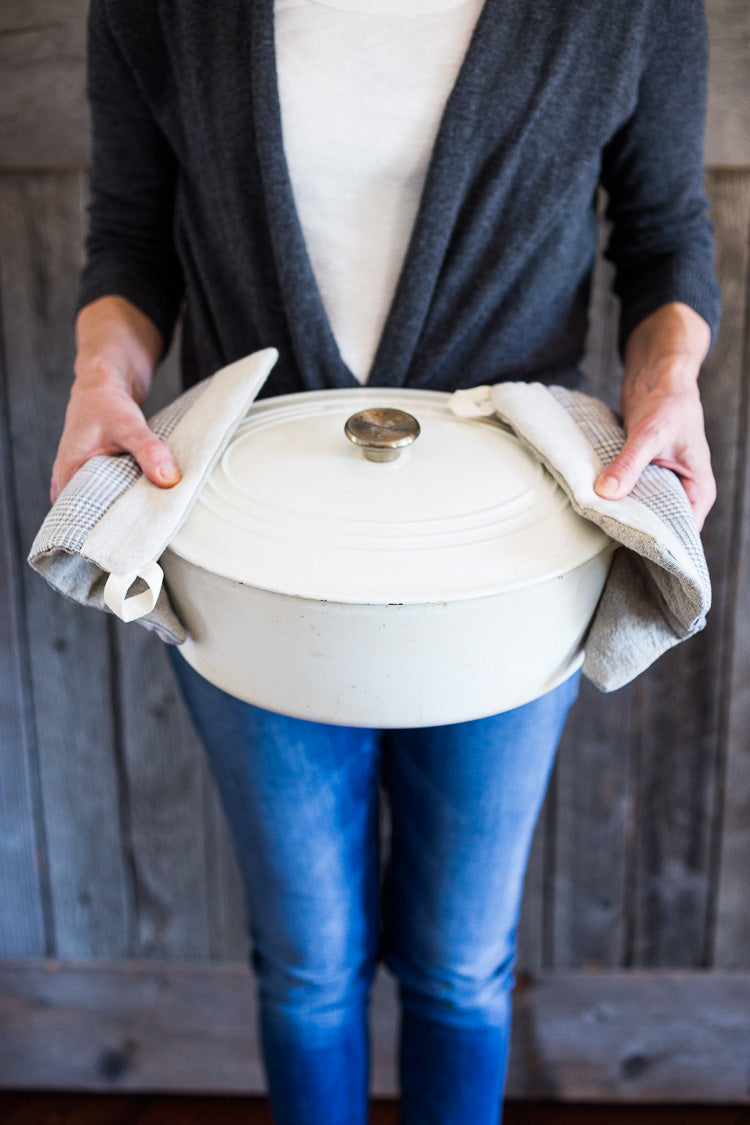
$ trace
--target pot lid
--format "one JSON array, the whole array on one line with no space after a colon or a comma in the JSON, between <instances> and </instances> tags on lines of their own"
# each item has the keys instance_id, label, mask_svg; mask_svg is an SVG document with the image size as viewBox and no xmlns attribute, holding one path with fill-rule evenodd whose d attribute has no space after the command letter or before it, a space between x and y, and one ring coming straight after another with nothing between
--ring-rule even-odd
<instances>
[{"instance_id":1,"label":"pot lid","mask_svg":"<svg viewBox=\"0 0 750 1125\"><path fill-rule=\"evenodd\" d=\"M597 556L610 542L604 532L575 514L562 490L543 466L498 422L459 419L451 411L449 393L368 387L303 393L267 399L253 405L204 485L170 549L193 564L231 580L287 595L357 604L443 602L492 595L557 577ZM393 423L401 452L394 460L370 460L344 427L354 413L375 411L349 426L356 436L382 420L381 410L396 410L412 416L411 422L398 417Z\"/></svg>"}]
</instances>

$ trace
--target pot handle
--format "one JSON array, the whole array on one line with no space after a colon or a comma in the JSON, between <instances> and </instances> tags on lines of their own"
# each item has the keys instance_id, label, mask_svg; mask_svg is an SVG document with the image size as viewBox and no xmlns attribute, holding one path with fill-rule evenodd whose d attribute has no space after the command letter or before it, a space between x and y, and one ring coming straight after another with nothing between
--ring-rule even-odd
<instances>
[{"instance_id":1,"label":"pot handle","mask_svg":"<svg viewBox=\"0 0 750 1125\"><path fill-rule=\"evenodd\" d=\"M420 434L419 422L412 415L400 410L389 408L371 408L359 412L350 417L345 424L345 433L351 442L361 448L364 455L368 460L379 462L392 461L399 457L403 449L412 444Z\"/></svg>"},{"instance_id":2,"label":"pot handle","mask_svg":"<svg viewBox=\"0 0 750 1125\"><path fill-rule=\"evenodd\" d=\"M155 608L163 582L163 570L156 561L147 564L141 571L136 571L123 575L109 574L103 592L103 599L108 608L124 622L132 622L150 612ZM146 589L129 597L128 592L137 579L142 579L146 584Z\"/></svg>"}]
</instances>

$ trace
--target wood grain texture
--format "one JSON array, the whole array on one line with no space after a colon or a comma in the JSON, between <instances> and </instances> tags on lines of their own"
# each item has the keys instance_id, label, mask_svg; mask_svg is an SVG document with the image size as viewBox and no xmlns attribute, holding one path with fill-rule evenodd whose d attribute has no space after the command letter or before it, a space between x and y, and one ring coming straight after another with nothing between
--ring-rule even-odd
<instances>
[{"instance_id":1,"label":"wood grain texture","mask_svg":"<svg viewBox=\"0 0 750 1125\"><path fill-rule=\"evenodd\" d=\"M545 953L545 915L547 868L549 840L548 823L550 816L550 808L554 800L548 794L535 830L529 857L517 934L519 971L532 973L540 971L544 967ZM554 780L550 788L554 793Z\"/></svg>"},{"instance_id":2,"label":"wood grain texture","mask_svg":"<svg viewBox=\"0 0 750 1125\"><path fill-rule=\"evenodd\" d=\"M605 401L617 411L619 403L619 390L622 374L622 366L617 348L620 309L618 301L613 292L614 266L602 257L610 235L610 226L605 219L606 195L600 190L598 205L599 221L598 254L593 275L589 311L589 326L586 343L586 349L582 368L586 376L585 390Z\"/></svg>"},{"instance_id":3,"label":"wood grain texture","mask_svg":"<svg viewBox=\"0 0 750 1125\"><path fill-rule=\"evenodd\" d=\"M125 809L135 895L134 957L248 960L248 946L244 896L234 849L204 753L181 698L162 643L136 625L126 626L119 622L114 624L117 641L117 673L123 705L118 719L124 753L126 801ZM149 416L179 394L179 333L169 355L158 371L144 410Z\"/></svg>"},{"instance_id":4,"label":"wood grain texture","mask_svg":"<svg viewBox=\"0 0 750 1125\"><path fill-rule=\"evenodd\" d=\"M250 957L245 896L236 855L222 807L213 781L206 768L202 773L204 781L203 791L204 827L206 842L207 901L206 908L209 924L209 955L212 961L226 960L247 963Z\"/></svg>"},{"instance_id":5,"label":"wood grain texture","mask_svg":"<svg viewBox=\"0 0 750 1125\"><path fill-rule=\"evenodd\" d=\"M707 954L711 831L716 797L717 745L717 685L715 679L706 677L706 669L721 640L714 628L713 637L670 652L660 660L643 681L643 707L639 732L639 817L636 847L636 895L628 962L641 966L705 966Z\"/></svg>"},{"instance_id":6,"label":"wood grain texture","mask_svg":"<svg viewBox=\"0 0 750 1125\"><path fill-rule=\"evenodd\" d=\"M6 1088L257 1093L265 1088L257 1054L255 997L248 971L241 966L158 965L66 965L23 962L0 967L0 1085ZM557 1100L748 1104L747 1044L750 1039L750 977L746 974L690 973L553 973L526 978L517 987L508 1095ZM376 985L373 1016L374 1096L391 1096L396 1088L393 1061L395 991L391 980L383 974Z\"/></svg>"},{"instance_id":7,"label":"wood grain texture","mask_svg":"<svg viewBox=\"0 0 750 1125\"><path fill-rule=\"evenodd\" d=\"M750 860L750 487L747 325L750 172L718 169L708 178L717 226L717 261L726 305L722 331L703 378L707 422L722 492L705 534L717 597L706 634L668 655L632 689L602 698L586 687L571 719L533 849L520 932L522 969L557 969L543 981L548 1001L519 999L520 1040L510 1076L514 1089L557 1097L671 1098L705 1081L709 1097L739 1099L737 1082L722 1069L731 1029L747 1030L727 995L739 979L738 997L747 999L746 978L710 978L722 998L706 999L702 975L690 974L691 1001L669 974L630 975L634 999L625 1003L626 973L610 984L616 1020L589 997L589 975L560 972L586 965L750 968L750 912L747 907ZM46 507L47 477L66 399L72 353L69 319L80 255L83 179L76 175L14 173L0 181L0 280L9 394L7 427L0 435L0 613L4 614L0 656L0 814L5 819L0 888L0 956L131 957L245 960L247 953L242 888L222 809L157 640L62 601L19 564ZM0 60L4 73L0 165L45 167L85 163L82 45L84 0L5 0L0 13ZM46 986L11 1011L11 1027L35 1026L27 1046L53 1074L65 1065L69 1027L86 1027L72 1068L88 1082L144 1081L141 1052L185 1054L181 1075L207 1046L204 1034L176 1005L170 1023L132 1039L152 1010L159 968L150 986L135 985L127 1018L118 1016L122 982L94 1012L45 1006ZM748 8L744 0L708 0L714 50L708 153L714 163L750 164ZM587 365L590 391L615 403L620 368L614 344L618 309L610 291L610 266L597 267ZM376 1007L376 1089L392 1090L393 1002L391 993ZM185 995L210 1022L245 979L240 970L226 992ZM237 1010L231 1066L260 1074ZM176 388L173 364L158 380L157 395L169 398ZM195 1061L195 1080L203 1082L210 1066ZM663 1050L650 1035L649 1026L663 1029Z\"/></svg>"},{"instance_id":8,"label":"wood grain texture","mask_svg":"<svg viewBox=\"0 0 750 1125\"><path fill-rule=\"evenodd\" d=\"M750 12L746 0L706 0L706 6L711 44L709 93L705 152L707 165L750 167Z\"/></svg>"},{"instance_id":9,"label":"wood grain texture","mask_svg":"<svg viewBox=\"0 0 750 1125\"><path fill-rule=\"evenodd\" d=\"M633 716L638 704L633 686L604 697L584 680L578 700L571 713L558 754L556 778L555 855L555 879L550 893L552 917L552 955L545 967L568 968L621 965L624 956L629 904L629 858L632 852L636 794L634 782L638 770L632 743ZM613 267L600 256L609 238L609 227L604 218L605 198L600 200L599 255L593 281L586 355L583 367L587 378L585 390L617 408L622 368L616 345L620 307L612 292Z\"/></svg>"},{"instance_id":10,"label":"wood grain texture","mask_svg":"<svg viewBox=\"0 0 750 1125\"><path fill-rule=\"evenodd\" d=\"M631 732L637 693L632 685L611 696L603 696L584 681L558 753L557 774L557 806L555 848L555 879L552 891L553 917L553 957L547 967L568 968L622 965L626 953L629 900L629 860L632 850L636 811L634 787L637 765L632 753Z\"/></svg>"},{"instance_id":11,"label":"wood grain texture","mask_svg":"<svg viewBox=\"0 0 750 1125\"><path fill-rule=\"evenodd\" d=\"M509 1093L514 1097L527 1090L531 1096L574 1101L662 1102L666 1101L748 1103L747 1043L750 1032L750 982L746 974L631 972L623 973L550 973L533 980L516 991Z\"/></svg>"},{"instance_id":12,"label":"wood grain texture","mask_svg":"<svg viewBox=\"0 0 750 1125\"><path fill-rule=\"evenodd\" d=\"M12 468L2 327L2 264L0 260L0 825L0 957L43 956L47 953L44 913L45 879L45 847L43 837L38 839L35 797L38 803L37 765L31 718L26 702L28 693L28 650L21 620L21 570L23 563L16 532L17 515L12 498Z\"/></svg>"},{"instance_id":13,"label":"wood grain texture","mask_svg":"<svg viewBox=\"0 0 750 1125\"><path fill-rule=\"evenodd\" d=\"M133 955L140 958L209 958L209 920L207 914L207 881L203 799L203 756L166 666L162 642L144 630L117 622L117 671L123 703L118 717L124 754L127 828L135 896L136 917Z\"/></svg>"},{"instance_id":14,"label":"wood grain texture","mask_svg":"<svg viewBox=\"0 0 750 1125\"><path fill-rule=\"evenodd\" d=\"M718 171L708 176L717 233L717 266L724 293L724 317L720 336L702 377L707 426L721 495L706 527L705 544L714 584L714 606L705 635L667 656L633 687L603 700L591 691L573 714L558 758L554 965L563 968L589 964L702 965L711 963L713 876L721 811L728 646L734 612L737 449L744 444L745 430L739 421L747 376L741 365L747 270L747 173ZM588 389L615 403L619 364L614 347L617 313L608 285L609 266L599 263L592 301L592 328L587 359ZM746 789L739 787L734 825L741 825L748 809ZM735 942L735 966L747 963L750 947L746 941L742 953ZM742 876L736 877L733 907L743 919L739 899Z\"/></svg>"},{"instance_id":15,"label":"wood grain texture","mask_svg":"<svg viewBox=\"0 0 750 1125\"><path fill-rule=\"evenodd\" d=\"M203 755L165 658L164 646L155 636L136 626L114 621L116 676L121 705L115 717L123 752L122 811L134 891L134 922L131 955L137 958L206 959L210 956L209 890L205 833ZM148 417L180 393L176 346L156 374L152 391L143 407Z\"/></svg>"},{"instance_id":16,"label":"wood grain texture","mask_svg":"<svg viewBox=\"0 0 750 1125\"><path fill-rule=\"evenodd\" d=\"M9 169L71 168L85 166L89 160L88 114L84 91L85 81L85 27L88 0L3 0L0 10L0 70L2 74L3 102L0 114L0 168Z\"/></svg>"},{"instance_id":17,"label":"wood grain texture","mask_svg":"<svg viewBox=\"0 0 750 1125\"><path fill-rule=\"evenodd\" d=\"M731 235L719 251L733 258L723 293L725 316L735 326L731 336L724 337L716 363L743 372L743 396L738 427L737 468L730 565L730 585L727 627L729 651L726 702L726 755L720 839L717 848L716 889L717 893L713 940L713 963L722 968L735 968L750 963L750 738L750 534L750 293L750 175L724 174L714 186L715 200L721 194L724 213L732 216Z\"/></svg>"},{"instance_id":18,"label":"wood grain texture","mask_svg":"<svg viewBox=\"0 0 750 1125\"><path fill-rule=\"evenodd\" d=\"M27 566L22 573L24 619L30 647L30 702L35 718L44 827L50 876L54 933L49 935L50 947L67 958L126 955L129 947L130 893L120 823L117 750L112 721L111 672L107 623L104 615L87 613L53 593ZM3 273L3 308L8 376L8 400L20 549L25 554L48 507L49 474L63 416L72 370L72 281L80 265L82 184L78 174L49 176L16 174L4 176L0 204L0 261Z\"/></svg>"},{"instance_id":19,"label":"wood grain texture","mask_svg":"<svg viewBox=\"0 0 750 1125\"><path fill-rule=\"evenodd\" d=\"M124 704L120 719L125 762L126 818L135 900L135 932L131 954L137 958L226 960L239 961L249 958L244 892L233 845L203 751L177 687L161 641L137 627L116 624L118 652L117 668Z\"/></svg>"},{"instance_id":20,"label":"wood grain texture","mask_svg":"<svg viewBox=\"0 0 750 1125\"><path fill-rule=\"evenodd\" d=\"M719 497L704 527L703 540L713 585L713 605L704 634L664 655L642 680L643 706L637 738L640 762L638 838L636 852L636 896L631 957L635 965L708 966L711 941L711 888L722 787L728 632L733 611L731 593L731 544L734 531L734 500L743 382L742 364L730 361L741 329L731 303L726 306L719 337L702 375L702 396ZM716 230L718 275L726 293L738 282L736 205L726 185L737 174L717 171L708 178Z\"/></svg>"},{"instance_id":21,"label":"wood grain texture","mask_svg":"<svg viewBox=\"0 0 750 1125\"><path fill-rule=\"evenodd\" d=\"M0 168L84 167L89 161L88 115L85 97L85 18L88 0L4 0L0 13L0 68L3 72L3 110L0 116ZM706 158L709 165L750 166L750 18L745 0L707 0L711 51Z\"/></svg>"}]
</instances>

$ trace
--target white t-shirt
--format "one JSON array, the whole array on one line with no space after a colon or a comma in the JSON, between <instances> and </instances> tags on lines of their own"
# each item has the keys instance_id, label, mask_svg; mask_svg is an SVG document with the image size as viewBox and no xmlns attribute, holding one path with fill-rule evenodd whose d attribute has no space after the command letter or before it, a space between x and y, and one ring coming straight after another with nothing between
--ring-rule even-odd
<instances>
[{"instance_id":1,"label":"white t-shirt","mask_svg":"<svg viewBox=\"0 0 750 1125\"><path fill-rule=\"evenodd\" d=\"M284 146L297 210L319 292L342 358L361 383L367 380L387 316L417 212L427 168L445 105L460 68L484 0L275 0L276 51Z\"/></svg>"}]
</instances>

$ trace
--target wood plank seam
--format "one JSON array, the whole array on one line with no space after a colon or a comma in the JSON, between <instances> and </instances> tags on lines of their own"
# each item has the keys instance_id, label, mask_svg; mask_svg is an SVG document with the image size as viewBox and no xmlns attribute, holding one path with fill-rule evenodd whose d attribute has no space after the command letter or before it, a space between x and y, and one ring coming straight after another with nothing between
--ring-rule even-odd
<instances>
[{"instance_id":1,"label":"wood plank seam","mask_svg":"<svg viewBox=\"0 0 750 1125\"><path fill-rule=\"evenodd\" d=\"M0 244L0 455L0 471L4 476L8 509L7 520L12 536L9 554L13 560L15 574L9 576L15 590L16 619L14 625L18 643L18 661L22 688L21 719L26 752L29 765L30 795L34 818L33 832L36 843L36 861L40 904L44 934L44 951L46 956L52 956L56 948L51 876L47 860L48 846L45 826L37 728L35 714L29 638L24 603L24 584L16 579L26 565L21 536L11 435L4 324L2 244Z\"/></svg>"},{"instance_id":2,"label":"wood plank seam","mask_svg":"<svg viewBox=\"0 0 750 1125\"><path fill-rule=\"evenodd\" d=\"M0 1082L5 1088L260 1093L266 1087L257 1047L257 1000L246 965L209 965L184 962L76 963L26 961L0 965ZM747 972L557 971L522 977L516 989L509 1085L511 1097L593 1102L750 1105L747 1046L750 1036L750 976ZM396 988L390 975L378 974L371 1023L373 1050L373 1095L394 1095L396 1088L394 1029L397 1015Z\"/></svg>"},{"instance_id":3,"label":"wood plank seam","mask_svg":"<svg viewBox=\"0 0 750 1125\"><path fill-rule=\"evenodd\" d=\"M744 181L745 247L744 307L742 321L738 326L742 342L742 356L739 377L739 418L735 437L732 508L728 545L727 594L724 605L723 638L723 658L718 671L720 698L717 767L715 777L715 797L712 820L708 872L708 889L706 907L706 944L703 960L704 968L715 964L718 912L718 900L728 759L729 719L732 699L731 666L739 618L739 578L745 497L747 485L743 472L744 453L748 442L748 412L750 408L750 337L748 323L750 304L750 176L743 169L712 170L711 177L714 183L728 179Z\"/></svg>"},{"instance_id":4,"label":"wood plank seam","mask_svg":"<svg viewBox=\"0 0 750 1125\"><path fill-rule=\"evenodd\" d=\"M125 739L123 727L123 701L121 688L120 657L114 629L114 621L110 618L107 622L107 641L109 660L109 678L113 725L113 756L117 786L118 825L121 844L125 877L125 893L127 897L126 924L126 948L130 957L136 953L137 920L140 913L137 858L133 838L130 805L130 791L125 754Z\"/></svg>"},{"instance_id":5,"label":"wood plank seam","mask_svg":"<svg viewBox=\"0 0 750 1125\"><path fill-rule=\"evenodd\" d=\"M543 863L542 884L543 890L541 916L541 967L545 969L553 966L555 962L554 903L556 876L556 849L558 801L558 771L555 767L550 778L544 811Z\"/></svg>"},{"instance_id":6,"label":"wood plank seam","mask_svg":"<svg viewBox=\"0 0 750 1125\"><path fill-rule=\"evenodd\" d=\"M21 562L19 569L23 592L34 719L54 925L54 952L69 955L123 955L125 923L121 843L117 829L116 786L111 749L112 719L108 691L108 661L105 620L101 614L89 615L52 592ZM3 303L6 322L7 376L10 399L9 424L14 443L20 551L27 549L48 507L49 473L67 398L73 355L71 328L74 296L73 282L81 262L81 186L79 176L37 176L4 182L2 240L6 272Z\"/></svg>"},{"instance_id":7,"label":"wood plank seam","mask_svg":"<svg viewBox=\"0 0 750 1125\"><path fill-rule=\"evenodd\" d=\"M644 719L644 684L642 678L633 685L631 733L629 752L633 780L632 795L626 827L625 867L623 897L624 927L622 957L622 966L632 968L636 963L636 920L638 900L638 866L639 826L641 822L641 788L639 782L641 776L643 751L642 734Z\"/></svg>"}]
</instances>

